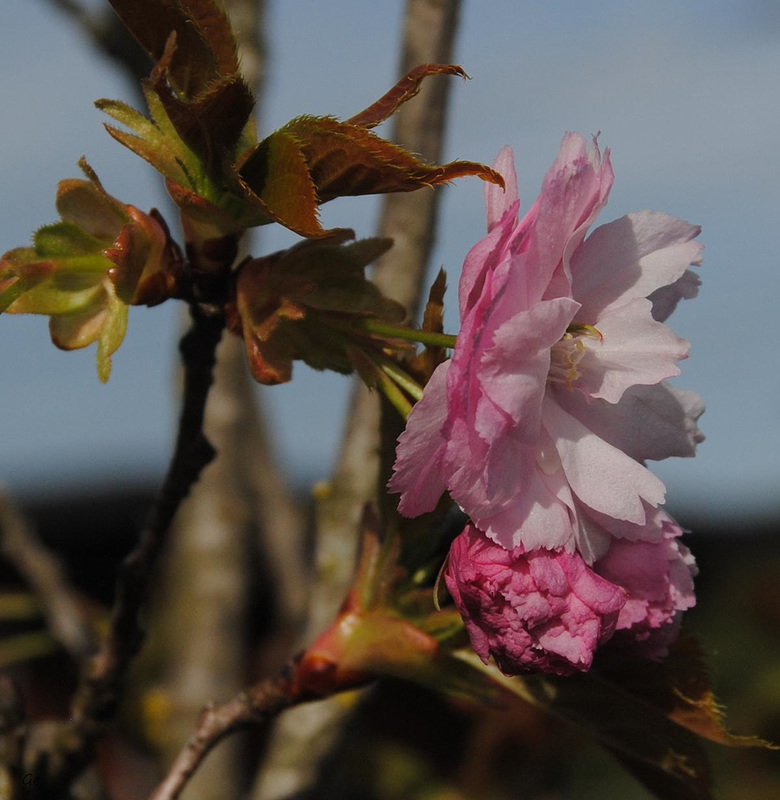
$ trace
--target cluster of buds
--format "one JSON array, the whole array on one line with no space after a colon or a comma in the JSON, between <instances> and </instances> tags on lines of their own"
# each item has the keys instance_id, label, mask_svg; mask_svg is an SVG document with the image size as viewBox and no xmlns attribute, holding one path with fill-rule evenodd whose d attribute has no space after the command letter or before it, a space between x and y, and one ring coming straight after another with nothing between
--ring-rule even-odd
<instances>
[{"instance_id":1,"label":"cluster of buds","mask_svg":"<svg viewBox=\"0 0 780 800\"><path fill-rule=\"evenodd\" d=\"M112 354L120 345L125 334L128 305L155 305L174 295L183 264L179 250L171 239L165 222L155 209L147 215L132 206L123 204L107 193L90 167L82 159L81 166L89 180L72 179L61 181L58 187L56 205L62 221L40 228L35 235L32 247L12 249L0 261L0 310L10 313L31 313L49 316L52 341L60 348L68 350L85 347L94 342L98 344L98 373L103 382L109 378Z\"/></svg>"}]
</instances>

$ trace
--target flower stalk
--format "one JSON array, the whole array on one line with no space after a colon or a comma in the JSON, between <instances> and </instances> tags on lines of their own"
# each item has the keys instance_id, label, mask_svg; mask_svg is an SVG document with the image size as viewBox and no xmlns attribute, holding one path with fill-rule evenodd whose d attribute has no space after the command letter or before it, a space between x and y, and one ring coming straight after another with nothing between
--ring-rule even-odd
<instances>
[{"instance_id":1,"label":"flower stalk","mask_svg":"<svg viewBox=\"0 0 780 800\"><path fill-rule=\"evenodd\" d=\"M390 324L374 319L361 320L360 326L369 333L379 337L391 338L414 342L430 346L454 349L457 339L456 335L421 330Z\"/></svg>"}]
</instances>

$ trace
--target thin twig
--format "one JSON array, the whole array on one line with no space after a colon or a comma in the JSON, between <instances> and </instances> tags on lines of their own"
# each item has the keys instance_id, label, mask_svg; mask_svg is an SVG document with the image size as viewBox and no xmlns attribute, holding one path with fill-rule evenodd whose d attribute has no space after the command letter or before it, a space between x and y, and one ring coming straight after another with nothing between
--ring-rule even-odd
<instances>
[{"instance_id":1,"label":"thin twig","mask_svg":"<svg viewBox=\"0 0 780 800\"><path fill-rule=\"evenodd\" d=\"M191 306L192 326L181 342L180 348L185 370L183 406L173 458L158 497L149 513L137 546L122 563L117 583L115 603L109 633L100 651L87 669L73 709L75 726L88 729L92 721L102 720L113 712L119 687L130 661L140 648L144 636L138 614L145 601L150 580L150 573L162 546L165 535L179 506L197 480L202 470L215 457L215 451L203 434L203 419L215 361L215 351L224 329L225 319L221 313L209 313L199 306Z\"/></svg>"},{"instance_id":2,"label":"thin twig","mask_svg":"<svg viewBox=\"0 0 780 800\"><path fill-rule=\"evenodd\" d=\"M192 775L212 748L226 736L244 727L263 724L285 709L304 701L313 699L312 695L302 691L291 677L293 670L292 666L276 677L261 682L241 693L224 705L205 709L196 730L171 766L167 776L155 791L150 800L176 800Z\"/></svg>"},{"instance_id":3,"label":"thin twig","mask_svg":"<svg viewBox=\"0 0 780 800\"><path fill-rule=\"evenodd\" d=\"M94 635L82 611L79 596L69 582L64 567L56 556L44 546L34 529L5 492L0 491L0 551L12 563L42 604L48 628L56 640L78 661L94 650Z\"/></svg>"}]
</instances>

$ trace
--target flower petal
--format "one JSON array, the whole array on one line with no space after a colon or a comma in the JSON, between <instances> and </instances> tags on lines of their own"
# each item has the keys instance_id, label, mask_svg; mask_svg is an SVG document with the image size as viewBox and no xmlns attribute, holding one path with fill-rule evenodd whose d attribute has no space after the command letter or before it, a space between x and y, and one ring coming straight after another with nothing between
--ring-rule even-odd
<instances>
[{"instance_id":1,"label":"flower petal","mask_svg":"<svg viewBox=\"0 0 780 800\"><path fill-rule=\"evenodd\" d=\"M493 336L492 345L483 349L479 371L480 386L485 395L508 416L519 435L518 441L532 442L538 439L543 395L550 364L550 349L564 334L578 307L576 302L568 298L558 298L539 303L527 311L521 311L500 326ZM478 431L482 428L482 418L478 407L475 421Z\"/></svg>"},{"instance_id":2,"label":"flower petal","mask_svg":"<svg viewBox=\"0 0 780 800\"><path fill-rule=\"evenodd\" d=\"M682 390L665 382L651 386L634 386L625 392L618 403L612 404L602 400L590 401L579 392L556 391L556 399L563 408L593 432L612 445L638 461L663 459L669 457L692 457L704 437L696 424L704 409L703 401L696 393Z\"/></svg>"},{"instance_id":3,"label":"flower petal","mask_svg":"<svg viewBox=\"0 0 780 800\"><path fill-rule=\"evenodd\" d=\"M551 396L545 398L542 423L555 444L564 471L574 493L586 505L611 517L643 525L646 519L643 500L654 506L663 503L665 494L664 484L642 465L603 440L562 409Z\"/></svg>"},{"instance_id":4,"label":"flower petal","mask_svg":"<svg viewBox=\"0 0 780 800\"><path fill-rule=\"evenodd\" d=\"M490 232L502 218L506 212L511 210L518 199L518 189L517 176L514 162L513 149L506 145L499 153L491 167L504 178L505 186L504 188L492 183L485 183L485 197L487 216L487 228ZM516 208L512 216L513 222L516 218Z\"/></svg>"},{"instance_id":5,"label":"flower petal","mask_svg":"<svg viewBox=\"0 0 780 800\"><path fill-rule=\"evenodd\" d=\"M628 215L599 227L586 239L573 255L571 264L572 292L582 305L576 321L596 324L595 320L608 309L635 299L648 297L653 291L673 283L680 278L691 263L698 263L703 245L692 240L700 233L700 228L661 212L643 211Z\"/></svg>"},{"instance_id":6,"label":"flower petal","mask_svg":"<svg viewBox=\"0 0 780 800\"><path fill-rule=\"evenodd\" d=\"M422 398L413 408L404 431L399 437L394 472L388 484L389 491L402 493L398 509L402 514L412 517L434 509L441 495L446 490L441 471L441 462L446 444L441 432L446 416L446 377L450 362L446 361L438 366L432 375L426 387Z\"/></svg>"},{"instance_id":7,"label":"flower petal","mask_svg":"<svg viewBox=\"0 0 780 800\"><path fill-rule=\"evenodd\" d=\"M585 348L584 354L577 366L580 376L576 383L577 389L595 398L601 398L610 403L617 403L627 389L637 384L651 385L679 374L676 362L687 357L689 350L689 342L676 336L672 330L652 317L652 305L649 300L636 298L620 306L612 307L596 320L596 326L602 338L581 337Z\"/></svg>"},{"instance_id":8,"label":"flower petal","mask_svg":"<svg viewBox=\"0 0 780 800\"><path fill-rule=\"evenodd\" d=\"M691 299L697 296L702 281L697 274L690 270L686 270L680 278L674 283L656 290L649 297L653 304L653 317L660 322L665 321L673 312L681 299Z\"/></svg>"}]
</instances>

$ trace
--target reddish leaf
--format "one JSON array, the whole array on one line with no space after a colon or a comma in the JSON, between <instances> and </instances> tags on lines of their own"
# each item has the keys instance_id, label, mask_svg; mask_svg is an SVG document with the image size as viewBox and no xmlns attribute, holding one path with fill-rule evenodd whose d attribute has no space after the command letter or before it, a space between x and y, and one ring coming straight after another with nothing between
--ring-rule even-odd
<instances>
[{"instance_id":1,"label":"reddish leaf","mask_svg":"<svg viewBox=\"0 0 780 800\"><path fill-rule=\"evenodd\" d=\"M295 119L260 143L241 166L239 176L248 193L263 205L274 220L305 236L324 236L327 232L322 229L317 218L317 205L340 196L412 191L445 183L457 177L472 175L503 186L502 177L490 168L473 162L457 161L440 166L426 164L408 152L363 128L331 118L305 116Z\"/></svg>"},{"instance_id":2,"label":"reddish leaf","mask_svg":"<svg viewBox=\"0 0 780 800\"><path fill-rule=\"evenodd\" d=\"M180 97L170 86L170 73L176 52L175 38L173 34L167 43L163 54L144 85L156 93L178 135L204 159L206 172L212 174L220 172L222 159L233 152L250 118L254 105L254 98L248 86L237 73L217 74L200 88L199 92Z\"/></svg>"},{"instance_id":3,"label":"reddish leaf","mask_svg":"<svg viewBox=\"0 0 780 800\"><path fill-rule=\"evenodd\" d=\"M683 633L671 647L668 657L662 663L641 659L627 660L620 652L606 653L602 671L610 680L664 712L674 722L700 736L722 745L734 747L754 747L777 748L756 737L734 735L725 728L724 710L718 703L712 690L710 677L700 647L694 637Z\"/></svg>"},{"instance_id":4,"label":"reddish leaf","mask_svg":"<svg viewBox=\"0 0 780 800\"><path fill-rule=\"evenodd\" d=\"M365 128L372 128L389 118L401 105L413 97L419 92L422 81L427 77L433 75L456 75L466 79L467 75L461 67L455 65L437 64L423 64L414 69L398 81L394 87L373 104L361 112L347 120L348 124Z\"/></svg>"},{"instance_id":5,"label":"reddish leaf","mask_svg":"<svg viewBox=\"0 0 780 800\"><path fill-rule=\"evenodd\" d=\"M219 75L237 75L239 67L235 42L225 11L213 0L108 0L126 26L156 62L162 57L171 33L176 34L177 50L168 70L173 88L186 97L194 97Z\"/></svg>"},{"instance_id":6,"label":"reddish leaf","mask_svg":"<svg viewBox=\"0 0 780 800\"><path fill-rule=\"evenodd\" d=\"M61 180L57 187L56 206L62 219L80 227L98 239L109 239L116 235L117 229L126 224L129 218L116 201L107 202L107 196L101 186L92 181L86 181L78 179Z\"/></svg>"},{"instance_id":7,"label":"reddish leaf","mask_svg":"<svg viewBox=\"0 0 780 800\"><path fill-rule=\"evenodd\" d=\"M509 678L503 675L492 665L484 665L472 651L459 651L450 655L451 668L459 661L462 668L468 664L472 669L471 682L474 697L485 690L479 683L487 680L505 693L505 704L513 695L575 725L612 751L661 800L713 800L711 767L701 739L670 719L663 711L625 691L623 687L602 680L592 673L563 677L537 675Z\"/></svg>"},{"instance_id":8,"label":"reddish leaf","mask_svg":"<svg viewBox=\"0 0 780 800\"><path fill-rule=\"evenodd\" d=\"M260 383L278 383L290 380L293 360L300 359L315 369L328 369L347 373L353 371L354 361L350 352L357 341L362 341L362 331L354 329L354 321L368 317L392 319L405 312L398 304L383 297L375 285L364 278L365 267L389 248L391 242L386 239L371 239L344 245L345 240L354 236L354 232L345 230L326 239L304 241L286 251L246 262L240 267L236 280L235 301L229 309L229 329L244 337L253 375Z\"/></svg>"},{"instance_id":9,"label":"reddish leaf","mask_svg":"<svg viewBox=\"0 0 780 800\"><path fill-rule=\"evenodd\" d=\"M501 176L488 167L473 162L457 161L441 166L426 164L408 152L365 129L330 118L299 117L281 129L299 140L321 203L342 196L414 191L424 186L435 186L463 176L474 175L493 183L504 184Z\"/></svg>"},{"instance_id":10,"label":"reddish leaf","mask_svg":"<svg viewBox=\"0 0 780 800\"><path fill-rule=\"evenodd\" d=\"M323 229L318 218L318 198L305 155L298 141L282 129L269 136L256 147L238 174L238 180L247 198L257 206L269 218L306 237L323 237L336 231Z\"/></svg>"}]
</instances>

